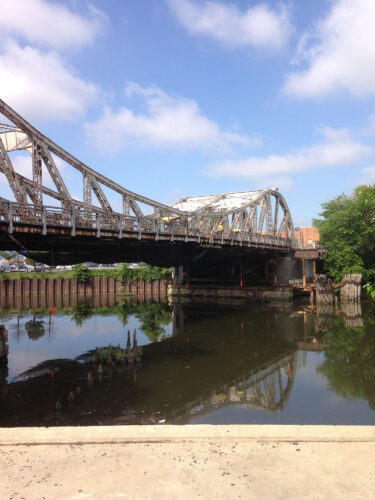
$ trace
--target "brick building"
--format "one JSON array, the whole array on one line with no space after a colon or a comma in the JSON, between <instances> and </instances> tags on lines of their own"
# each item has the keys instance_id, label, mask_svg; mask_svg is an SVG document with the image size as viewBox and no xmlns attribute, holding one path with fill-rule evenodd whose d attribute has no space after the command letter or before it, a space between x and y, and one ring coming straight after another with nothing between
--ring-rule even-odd
<instances>
[{"instance_id":1,"label":"brick building","mask_svg":"<svg viewBox=\"0 0 375 500\"><path fill-rule=\"evenodd\" d=\"M295 237L297 241L297 248L316 248L319 241L319 232L317 228L311 227L299 227L295 229Z\"/></svg>"}]
</instances>

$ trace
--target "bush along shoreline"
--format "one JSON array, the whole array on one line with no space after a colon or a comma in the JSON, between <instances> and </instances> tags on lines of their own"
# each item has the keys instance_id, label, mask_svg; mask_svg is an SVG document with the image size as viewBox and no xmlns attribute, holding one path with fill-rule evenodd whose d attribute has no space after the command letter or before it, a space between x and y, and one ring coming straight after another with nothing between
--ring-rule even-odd
<instances>
[{"instance_id":1,"label":"bush along shoreline","mask_svg":"<svg viewBox=\"0 0 375 500\"><path fill-rule=\"evenodd\" d=\"M165 282L169 282L172 277L172 270L169 268L165 268L143 265L138 268L130 268L127 264L123 263L117 269L90 269L81 264L76 265L73 270L59 271L24 272L0 273L0 280L13 280L24 279L28 280L41 279L70 279L79 283L86 283L93 278L113 278L122 283L133 283L139 280L150 282L158 279Z\"/></svg>"}]
</instances>

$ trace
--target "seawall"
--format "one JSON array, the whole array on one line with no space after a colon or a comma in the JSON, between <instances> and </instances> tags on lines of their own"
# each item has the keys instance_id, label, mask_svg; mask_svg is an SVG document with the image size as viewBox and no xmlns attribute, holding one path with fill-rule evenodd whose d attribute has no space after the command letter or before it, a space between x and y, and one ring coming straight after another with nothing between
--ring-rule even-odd
<instances>
[{"instance_id":1,"label":"seawall","mask_svg":"<svg viewBox=\"0 0 375 500\"><path fill-rule=\"evenodd\" d=\"M147 282L143 280L136 280L133 282L128 282L122 283L113 277L97 277L91 278L85 283L79 283L71 279L63 279L50 277L46 279L30 279L0 280L0 296L7 295L7 296L22 295L47 294L77 294L110 293L123 291L136 294L143 293L151 293L156 291L160 291L166 293L168 284L165 281L158 279Z\"/></svg>"}]
</instances>

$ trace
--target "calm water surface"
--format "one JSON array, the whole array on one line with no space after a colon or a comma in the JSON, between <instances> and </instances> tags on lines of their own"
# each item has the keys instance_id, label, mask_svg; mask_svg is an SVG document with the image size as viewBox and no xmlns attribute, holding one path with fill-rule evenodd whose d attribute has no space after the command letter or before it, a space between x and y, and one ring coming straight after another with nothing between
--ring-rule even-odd
<instances>
[{"instance_id":1,"label":"calm water surface","mask_svg":"<svg viewBox=\"0 0 375 500\"><path fill-rule=\"evenodd\" d=\"M32 309L17 309L10 303L6 309L0 310L0 323L7 329L9 350L7 366L0 367L0 426L35 425L102 425L143 423L284 424L375 424L375 304L367 302L338 311L328 307L312 308L301 303L260 306L241 304L189 303L172 305L142 301L95 308L89 303L55 308L55 314L51 314L51 307Z\"/></svg>"}]
</instances>

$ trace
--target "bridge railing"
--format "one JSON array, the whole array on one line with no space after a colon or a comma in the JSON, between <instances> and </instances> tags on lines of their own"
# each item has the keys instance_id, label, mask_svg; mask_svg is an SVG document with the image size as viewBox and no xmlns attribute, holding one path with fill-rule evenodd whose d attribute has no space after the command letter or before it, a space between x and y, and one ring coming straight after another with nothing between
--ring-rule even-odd
<instances>
[{"instance_id":1,"label":"bridge railing","mask_svg":"<svg viewBox=\"0 0 375 500\"><path fill-rule=\"evenodd\" d=\"M121 238L124 233L135 233L139 239L145 234L153 234L156 240L161 235L172 240L176 237L183 238L187 241L203 241L213 244L235 244L257 246L274 246L282 248L293 248L293 243L291 239L275 234L260 233L252 232L248 230L227 228L220 231L213 225L211 219L205 224L197 225L197 222L186 219L155 218L154 216L135 217L114 213L108 213L94 210L88 211L81 207L71 208L44 206L39 206L28 204L5 201L0 201L0 221L8 222L8 232L13 232L13 224L19 224L42 226L42 234L47 234L47 227L59 227L68 229L73 237L77 228L84 229L95 230L97 237L101 237L102 231L110 231L116 233Z\"/></svg>"}]
</instances>

